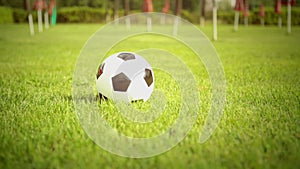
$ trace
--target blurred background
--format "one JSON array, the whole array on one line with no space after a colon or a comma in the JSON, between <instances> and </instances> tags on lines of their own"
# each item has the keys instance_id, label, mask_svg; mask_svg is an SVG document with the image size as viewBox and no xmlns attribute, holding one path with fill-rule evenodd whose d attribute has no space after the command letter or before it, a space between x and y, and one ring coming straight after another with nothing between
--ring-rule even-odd
<instances>
[{"instance_id":1,"label":"blurred background","mask_svg":"<svg viewBox=\"0 0 300 169\"><path fill-rule=\"evenodd\" d=\"M27 17L30 12L37 9L37 5L39 2L43 2L43 11L51 10L51 3L55 3L55 7L57 7L57 23L104 23L112 20L116 17L120 17L129 14L142 12L145 1L141 0L55 0L57 1L49 0L0 0L0 23L23 23L28 21ZM153 8L153 12L163 12L173 14L178 14L185 19L195 24L200 24L201 20L201 16L209 23L212 19L212 12L214 1L218 7L218 23L227 24L233 24L235 15L234 8L236 4L236 0L156 0L152 1ZM264 6L264 25L276 25L278 12L276 12L275 7L278 0L242 0L244 5L240 11L247 9L248 23L251 24L261 24L260 18L261 18L260 12L262 3ZM292 0L292 25L300 25L300 3L296 3ZM281 3L283 4L280 13L282 16L282 24L286 23L287 8L285 4L287 0L282 0ZM37 20L37 12L32 12L33 20ZM246 14L238 16L242 23L244 15Z\"/></svg>"}]
</instances>

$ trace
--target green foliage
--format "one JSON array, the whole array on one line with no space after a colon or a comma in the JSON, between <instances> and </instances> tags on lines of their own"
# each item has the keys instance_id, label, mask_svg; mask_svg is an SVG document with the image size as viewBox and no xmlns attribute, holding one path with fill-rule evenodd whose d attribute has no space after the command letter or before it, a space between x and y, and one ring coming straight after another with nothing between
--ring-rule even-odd
<instances>
[{"instance_id":1,"label":"green foliage","mask_svg":"<svg viewBox=\"0 0 300 169\"><path fill-rule=\"evenodd\" d=\"M11 8L7 7L1 7L0 5L0 24L5 23L13 23L13 12Z\"/></svg>"},{"instance_id":2,"label":"green foliage","mask_svg":"<svg viewBox=\"0 0 300 169\"><path fill-rule=\"evenodd\" d=\"M108 5L106 0L90 0L92 1L88 1L88 3L87 3L89 7L93 7L98 8L102 7L103 8L107 7ZM113 3L109 2L108 2L111 7L112 5L111 4Z\"/></svg>"},{"instance_id":3,"label":"green foliage","mask_svg":"<svg viewBox=\"0 0 300 169\"><path fill-rule=\"evenodd\" d=\"M197 23L199 19L199 14L197 13L193 13L186 10L182 10L181 15L182 18L187 20L192 23Z\"/></svg>"},{"instance_id":4,"label":"green foliage","mask_svg":"<svg viewBox=\"0 0 300 169\"><path fill-rule=\"evenodd\" d=\"M276 25L278 20L279 15L275 13L273 8L265 8L265 14L264 21L265 19L265 24L270 25ZM291 15L292 13L292 25L300 25L300 8L292 8ZM253 22L251 23L256 24L260 23L259 9L254 9L252 13L252 18ZM287 8L283 7L285 8L282 8L282 13L281 15L283 24L286 24L287 20Z\"/></svg>"},{"instance_id":5,"label":"green foliage","mask_svg":"<svg viewBox=\"0 0 300 169\"><path fill-rule=\"evenodd\" d=\"M234 22L234 18L235 12L233 10L229 11L223 11L221 10L217 12L218 18L219 23L221 21L223 23L232 24ZM211 15L213 14L209 14L208 17L212 17Z\"/></svg>"},{"instance_id":6,"label":"green foliage","mask_svg":"<svg viewBox=\"0 0 300 169\"><path fill-rule=\"evenodd\" d=\"M287 10L284 6L282 9L282 13L283 14L279 15L274 12L274 8L265 7L265 16L264 18L266 26L267 25L276 25L278 22L278 17L281 16L282 18L282 23L285 24L286 24L287 20ZM233 24L234 21L235 11L231 10L232 11L218 11L218 18L221 22L229 24ZM250 11L248 19L249 24L260 24L260 18L261 18L259 14L259 8L256 8L251 11ZM292 24L295 25L300 25L300 8L294 7L292 10L291 15L292 13ZM239 18L240 23L243 23L243 19L244 19L243 13L240 13ZM208 15L208 18L212 16L210 15L212 14Z\"/></svg>"},{"instance_id":7,"label":"green foliage","mask_svg":"<svg viewBox=\"0 0 300 169\"><path fill-rule=\"evenodd\" d=\"M13 8L24 8L24 0L0 0L0 6L5 6ZM30 0L32 1L34 0Z\"/></svg>"},{"instance_id":8,"label":"green foliage","mask_svg":"<svg viewBox=\"0 0 300 169\"><path fill-rule=\"evenodd\" d=\"M184 0L182 1L183 5L182 3L182 8L188 11L193 12L198 10L199 12L199 5L200 7L199 2L199 0ZM161 0L159 1L163 1L165 0ZM155 4L155 0L154 0L154 2Z\"/></svg>"},{"instance_id":9,"label":"green foliage","mask_svg":"<svg viewBox=\"0 0 300 169\"><path fill-rule=\"evenodd\" d=\"M26 22L27 20L28 13L24 10L19 8L15 8L14 10L13 8L13 18L15 23L19 23Z\"/></svg>"},{"instance_id":10,"label":"green foliage","mask_svg":"<svg viewBox=\"0 0 300 169\"><path fill-rule=\"evenodd\" d=\"M87 23L96 22L104 22L106 17L106 11L100 8L79 7L65 7L67 8L62 8L58 10L57 19L58 22L67 22L74 23L83 22Z\"/></svg>"},{"instance_id":11,"label":"green foliage","mask_svg":"<svg viewBox=\"0 0 300 169\"><path fill-rule=\"evenodd\" d=\"M218 5L218 9L221 10L225 10L229 11L233 9L233 8L230 1L225 0L221 1L223 0L219 1Z\"/></svg>"},{"instance_id":12,"label":"green foliage","mask_svg":"<svg viewBox=\"0 0 300 169\"><path fill-rule=\"evenodd\" d=\"M106 17L106 9L100 8L92 8L84 6L74 7L65 7L59 8L58 13L58 22L63 23L80 23L78 22L87 23L105 23ZM21 23L27 21L27 13L25 10L18 8L10 9L12 8L2 7L0 8L2 23L6 22L10 22ZM227 11L229 10L218 10L218 19L220 23L233 24L234 20L235 11L233 10ZM276 25L278 20L279 15L275 13L273 8L265 7L265 25ZM199 22L199 12L191 12L187 10L182 10L182 17L190 22L195 23ZM248 20L249 24L260 24L259 8L256 8L250 11ZM292 7L292 25L300 25L300 8L296 7ZM282 7L282 23L286 25L287 12L286 7ZM240 23L243 23L244 18L243 13L239 14ZM209 12L205 15L208 20L212 18L212 14L213 13ZM124 10L120 8L119 12L119 16L124 16ZM130 13L137 13L142 11L138 9L136 10L131 10ZM33 16L36 21L36 11L32 11ZM111 18L113 12L111 8L109 11ZM13 18L11 21L11 17Z\"/></svg>"},{"instance_id":13,"label":"green foliage","mask_svg":"<svg viewBox=\"0 0 300 169\"><path fill-rule=\"evenodd\" d=\"M28 21L28 12L23 9L17 8L13 8L4 7L0 7L0 23L23 23ZM36 11L32 11L33 20L36 21L37 21L37 13Z\"/></svg>"},{"instance_id":14,"label":"green foliage","mask_svg":"<svg viewBox=\"0 0 300 169\"><path fill-rule=\"evenodd\" d=\"M69 7L80 6L91 7L100 8L105 7L105 5L107 1L108 0L60 0L62 1L57 1L58 8L59 7Z\"/></svg>"}]
</instances>

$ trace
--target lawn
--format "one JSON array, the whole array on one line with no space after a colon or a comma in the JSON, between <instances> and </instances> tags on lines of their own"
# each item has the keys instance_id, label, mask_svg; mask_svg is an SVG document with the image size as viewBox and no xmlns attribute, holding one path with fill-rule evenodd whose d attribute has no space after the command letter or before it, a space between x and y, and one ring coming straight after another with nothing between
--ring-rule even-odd
<instances>
[{"instance_id":1,"label":"lawn","mask_svg":"<svg viewBox=\"0 0 300 169\"><path fill-rule=\"evenodd\" d=\"M222 118L217 129L209 140L202 144L198 144L199 133L205 121L210 103L210 84L207 73L199 60L186 59L187 64L195 76L201 96L201 105L196 123L186 138L175 147L167 152L154 157L139 159L124 158L107 152L94 143L83 130L74 108L72 97L72 79L76 61L84 44L88 39L102 25L71 24L73 25L58 25L44 32L31 37L27 25L0 25L0 97L0 168L154 168L293 168L300 168L300 41L300 27L294 27L291 35L286 35L285 30L274 27L260 27L256 26L240 27L239 32L232 32L232 26L224 26L220 25L218 41L213 43L223 64L226 80L226 107ZM156 135L167 128L177 116L173 114L164 113L162 117L148 126L141 126L127 122L118 114L111 111L106 111L105 118L113 126L128 135L139 137ZM156 70L157 86L166 91L166 96L174 99L168 102L171 113L174 109L171 105L176 105L178 100L172 90L176 88L170 88L174 82L170 76ZM130 46L130 50L139 50L142 44L154 38L141 37L137 36L119 43L116 47L111 49L111 53L129 47L128 42L141 42ZM182 45L169 39L158 37L159 41L155 44L159 47L159 42L164 40L175 44L164 47L178 54L188 50ZM211 26L200 29L211 38ZM101 109L112 110L111 103L107 101ZM147 105L134 105L139 108Z\"/></svg>"}]
</instances>

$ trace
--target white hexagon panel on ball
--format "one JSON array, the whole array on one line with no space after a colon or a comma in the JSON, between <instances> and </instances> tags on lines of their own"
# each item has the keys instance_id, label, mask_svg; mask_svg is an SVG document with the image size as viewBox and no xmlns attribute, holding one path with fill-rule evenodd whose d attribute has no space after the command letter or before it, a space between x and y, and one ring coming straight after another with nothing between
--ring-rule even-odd
<instances>
[{"instance_id":1,"label":"white hexagon panel on ball","mask_svg":"<svg viewBox=\"0 0 300 169\"><path fill-rule=\"evenodd\" d=\"M101 64L98 69L96 76L96 85L99 95L112 99L116 101L124 101L128 102L132 101L139 100L147 101L150 97L154 89L154 74L151 66L143 57L132 52L120 52L110 56L106 59Z\"/></svg>"}]
</instances>

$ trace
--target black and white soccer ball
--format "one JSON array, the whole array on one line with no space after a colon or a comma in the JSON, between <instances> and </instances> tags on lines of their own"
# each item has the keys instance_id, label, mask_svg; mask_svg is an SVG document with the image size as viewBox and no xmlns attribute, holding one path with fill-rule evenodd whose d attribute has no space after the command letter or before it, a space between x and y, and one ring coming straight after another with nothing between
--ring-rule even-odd
<instances>
[{"instance_id":1,"label":"black and white soccer ball","mask_svg":"<svg viewBox=\"0 0 300 169\"><path fill-rule=\"evenodd\" d=\"M103 61L99 67L96 76L96 87L100 97L105 97L110 98L116 101L123 101L127 102L139 100L147 101L150 97L153 91L154 87L154 74L152 69L149 63L142 57L134 53L130 52L122 52L111 55Z\"/></svg>"}]
</instances>

